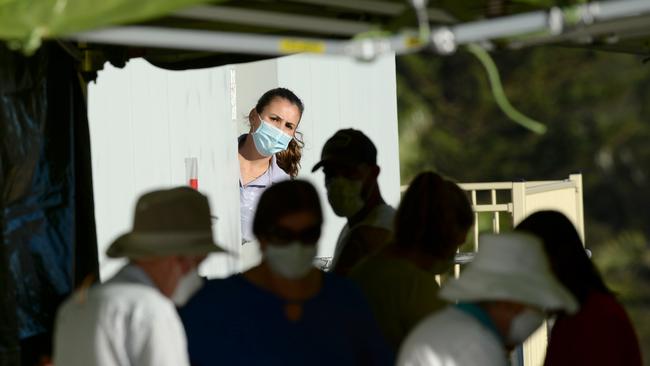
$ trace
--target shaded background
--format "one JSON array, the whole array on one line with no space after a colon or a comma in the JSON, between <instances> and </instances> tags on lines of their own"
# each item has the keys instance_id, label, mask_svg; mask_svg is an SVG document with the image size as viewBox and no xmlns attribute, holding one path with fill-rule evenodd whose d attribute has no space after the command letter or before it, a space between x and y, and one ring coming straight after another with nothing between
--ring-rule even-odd
<instances>
[{"instance_id":1,"label":"shaded background","mask_svg":"<svg viewBox=\"0 0 650 366\"><path fill-rule=\"evenodd\" d=\"M445 58L428 55L401 56L397 58L401 172L402 184L408 184L416 173L432 168L461 182L562 179L575 172L583 173L586 244L593 252L594 258L606 281L624 304L636 328L644 354L645 365L650 365L650 251L648 243L650 236L650 192L648 185L650 162L650 66L643 57L569 48L543 47L518 51L511 51L493 54L511 103L523 113L546 124L549 130L543 135L534 134L511 121L500 111L491 94L486 73L477 59L466 51Z\"/></svg>"}]
</instances>

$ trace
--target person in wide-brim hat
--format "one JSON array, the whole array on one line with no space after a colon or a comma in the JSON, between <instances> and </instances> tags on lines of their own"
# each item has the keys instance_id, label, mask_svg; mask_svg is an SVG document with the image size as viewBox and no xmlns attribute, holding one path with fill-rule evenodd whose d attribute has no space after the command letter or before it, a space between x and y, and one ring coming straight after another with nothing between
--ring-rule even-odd
<instances>
[{"instance_id":1,"label":"person in wide-brim hat","mask_svg":"<svg viewBox=\"0 0 650 366\"><path fill-rule=\"evenodd\" d=\"M141 196L136 205L133 228L116 239L107 250L107 256L128 258L129 262L114 277L102 284L79 290L62 305L58 313L55 327L54 360L57 365L78 366L92 365L113 366L131 365L152 366L189 366L186 336L175 307L181 306L204 284L197 272L197 267L209 253L226 251L213 240L211 213L207 197L187 186L170 189L154 191Z\"/></svg>"},{"instance_id":2,"label":"person in wide-brim hat","mask_svg":"<svg viewBox=\"0 0 650 366\"><path fill-rule=\"evenodd\" d=\"M540 240L532 235L520 233L499 234L482 235L480 243L480 248L473 262L462 270L459 279L451 280L441 289L440 296L456 304L428 317L413 330L402 345L397 365L438 365L445 364L493 366L508 364L508 351L521 344L537 329L542 325L546 315L561 312L571 313L577 310L577 300L554 276Z\"/></svg>"},{"instance_id":3,"label":"person in wide-brim hat","mask_svg":"<svg viewBox=\"0 0 650 366\"><path fill-rule=\"evenodd\" d=\"M481 247L473 262L464 269L460 278L449 281L441 290L440 296L450 301L473 302L495 300L505 300L533 305L543 310L573 312L577 311L577 303L575 298L559 281L552 272L546 255L538 239L530 235L513 233L506 235L482 235L481 240Z\"/></svg>"},{"instance_id":4,"label":"person in wide-brim hat","mask_svg":"<svg viewBox=\"0 0 650 366\"><path fill-rule=\"evenodd\" d=\"M178 255L206 255L213 252L226 252L223 248L213 240L212 223L212 218L207 197L194 190L187 187L179 187L174 189L150 192L142 196L136 205L134 221L132 230L118 237L107 250L107 256L112 257L140 258L151 256Z\"/></svg>"}]
</instances>

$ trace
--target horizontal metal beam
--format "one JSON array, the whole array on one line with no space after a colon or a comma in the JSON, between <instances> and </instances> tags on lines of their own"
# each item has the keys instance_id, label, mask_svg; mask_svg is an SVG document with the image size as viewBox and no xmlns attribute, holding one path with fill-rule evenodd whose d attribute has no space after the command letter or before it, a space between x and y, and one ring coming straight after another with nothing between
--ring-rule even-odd
<instances>
[{"instance_id":1,"label":"horizontal metal beam","mask_svg":"<svg viewBox=\"0 0 650 366\"><path fill-rule=\"evenodd\" d=\"M597 2L572 6L565 8L553 8L546 11L539 11L459 24L449 27L442 27L434 31L431 36L434 49L443 54L448 54L454 52L458 46L501 39L512 39L512 47L519 47L532 43L547 43L579 37L583 34L588 34L592 31L598 32L603 23L609 22L614 20L623 22L628 21L632 22L637 18L650 13L650 0L618 0L617 1ZM637 33L639 27L643 25L644 19L635 24Z\"/></svg>"},{"instance_id":2,"label":"horizontal metal beam","mask_svg":"<svg viewBox=\"0 0 650 366\"><path fill-rule=\"evenodd\" d=\"M593 24L587 27L579 27L567 31L559 35L553 36L548 35L536 36L512 42L508 45L512 48L519 48L545 44L550 43L567 42L586 43L591 42L594 38L605 37L610 43L616 43L617 41L629 38L639 38L650 34L650 15L644 15L631 18L626 18L598 23Z\"/></svg>"},{"instance_id":3,"label":"horizontal metal beam","mask_svg":"<svg viewBox=\"0 0 650 366\"><path fill-rule=\"evenodd\" d=\"M68 38L83 42L87 42L162 48L222 52L232 52L248 54L281 55L302 52L307 52L329 54L345 54L345 47L348 42L312 38L308 39L277 36L200 30L176 29L172 28L137 26L123 26L73 34Z\"/></svg>"},{"instance_id":4,"label":"horizontal metal beam","mask_svg":"<svg viewBox=\"0 0 650 366\"><path fill-rule=\"evenodd\" d=\"M589 8L595 21L604 21L626 17L642 15L642 14L647 13L650 8L650 1L646 0L626 0L624 1L621 0L617 1L612 1L593 3L590 8L589 5L584 5Z\"/></svg>"},{"instance_id":5,"label":"horizontal metal beam","mask_svg":"<svg viewBox=\"0 0 650 366\"><path fill-rule=\"evenodd\" d=\"M585 31L597 26L599 21L612 21L612 19L627 18L632 22L634 18L650 13L650 0L621 0L575 6L564 9L553 8L547 12L540 11L460 24L449 27L441 27L433 30L428 44L424 44L418 34L406 32L393 37L377 37L354 40L337 40L256 34L134 26L117 27L74 34L67 38L77 41L175 49L269 55L282 55L305 52L325 54L346 55L366 60L370 60L380 55L390 53L402 54L417 51L429 44L441 54L453 53L459 45L484 42L499 39L535 39L534 34L545 34L550 42L561 38L562 32L570 32L581 27ZM329 0L340 6L343 2L356 5L371 3L381 3L387 12L391 3L367 0ZM199 16L193 11L188 11L186 15ZM322 0L300 0L315 3ZM216 13L212 13L204 17L214 17Z\"/></svg>"},{"instance_id":6,"label":"horizontal metal beam","mask_svg":"<svg viewBox=\"0 0 650 366\"><path fill-rule=\"evenodd\" d=\"M371 60L381 55L395 53L402 54L419 50L421 46L413 32L391 37L384 37L355 40L335 40L315 38L295 37L241 33L140 26L123 26L73 34L66 39L82 42L97 43L189 50L267 55L283 55L299 53L311 53L350 56L364 60Z\"/></svg>"},{"instance_id":7,"label":"horizontal metal beam","mask_svg":"<svg viewBox=\"0 0 650 366\"><path fill-rule=\"evenodd\" d=\"M453 34L455 42L459 45L513 36L513 35L530 33L539 31L548 28L549 22L547 13L543 11L538 11L534 12L486 20L463 23L449 28Z\"/></svg>"},{"instance_id":8,"label":"horizontal metal beam","mask_svg":"<svg viewBox=\"0 0 650 366\"><path fill-rule=\"evenodd\" d=\"M172 16L183 18L192 19L224 22L238 24L285 29L328 34L348 36L352 36L368 31L372 29L372 24L363 22L350 21L310 16L241 8L221 6L198 6L180 10L172 13Z\"/></svg>"}]
</instances>

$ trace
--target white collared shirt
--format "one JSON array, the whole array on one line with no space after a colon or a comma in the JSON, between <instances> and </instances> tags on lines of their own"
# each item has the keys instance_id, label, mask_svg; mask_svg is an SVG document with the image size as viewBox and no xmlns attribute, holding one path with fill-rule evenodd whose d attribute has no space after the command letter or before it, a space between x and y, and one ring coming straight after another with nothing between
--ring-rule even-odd
<instances>
[{"instance_id":1,"label":"white collared shirt","mask_svg":"<svg viewBox=\"0 0 650 366\"><path fill-rule=\"evenodd\" d=\"M109 281L86 290L77 291L62 305L57 315L54 344L54 364L58 366L185 366L189 365L185 333L173 303L158 291L145 272L135 265L129 264Z\"/></svg>"},{"instance_id":2,"label":"white collared shirt","mask_svg":"<svg viewBox=\"0 0 650 366\"><path fill-rule=\"evenodd\" d=\"M402 344L398 356L397 366L505 366L509 365L503 345L494 332L486 327L473 317L453 306L449 307L431 315L423 320L409 335Z\"/></svg>"}]
</instances>

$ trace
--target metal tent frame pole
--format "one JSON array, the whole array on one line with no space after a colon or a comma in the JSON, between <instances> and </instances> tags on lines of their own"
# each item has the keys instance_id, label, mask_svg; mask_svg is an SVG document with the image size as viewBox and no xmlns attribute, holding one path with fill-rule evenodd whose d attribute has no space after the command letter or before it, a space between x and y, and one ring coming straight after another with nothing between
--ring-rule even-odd
<instances>
[{"instance_id":1,"label":"metal tent frame pole","mask_svg":"<svg viewBox=\"0 0 650 366\"><path fill-rule=\"evenodd\" d=\"M346 55L365 60L370 60L380 55L394 52L400 54L410 52L414 49L421 47L416 34L406 33L402 35L393 37L380 37L349 41L313 38L280 36L230 32L179 29L159 27L139 26L123 26L74 34L67 38L81 42L153 47L174 49L268 55L285 55L299 53L311 53L331 55Z\"/></svg>"},{"instance_id":2,"label":"metal tent frame pole","mask_svg":"<svg viewBox=\"0 0 650 366\"><path fill-rule=\"evenodd\" d=\"M440 54L451 54L460 46L473 43L482 43L500 39L510 40L513 46L524 46L526 39L548 42L556 40L565 40L573 35L584 37L593 27L595 32L598 26L623 19L639 17L650 14L650 0L620 0L619 1L597 2L563 8L553 8L547 11L539 11L436 28L428 34L428 39L423 39L420 32L408 31L392 37L377 36L359 39L343 40L212 31L140 26L123 26L73 34L66 38L76 41L189 50L269 55L282 55L305 52L310 53L351 56L363 60L371 60L383 54L402 54L416 52L428 46ZM184 15L197 15L187 10Z\"/></svg>"},{"instance_id":3,"label":"metal tent frame pole","mask_svg":"<svg viewBox=\"0 0 650 366\"><path fill-rule=\"evenodd\" d=\"M501 39L508 41L515 47L521 47L527 45L526 40L540 40L544 39L544 43L552 42L556 40L580 40L577 35L584 37L608 22L619 21L623 19L641 17L650 13L650 0L620 0L618 1L596 2L562 8L555 7L545 11L539 11L459 24L448 27L441 27L434 30L431 35L431 44L436 52L443 54L453 53L459 46L474 43L481 43ZM650 34L650 28L645 31Z\"/></svg>"}]
</instances>

